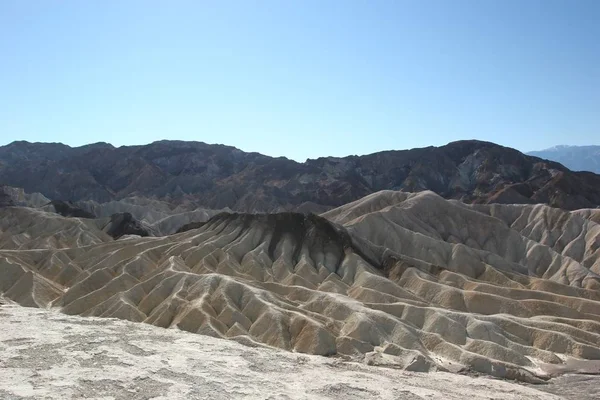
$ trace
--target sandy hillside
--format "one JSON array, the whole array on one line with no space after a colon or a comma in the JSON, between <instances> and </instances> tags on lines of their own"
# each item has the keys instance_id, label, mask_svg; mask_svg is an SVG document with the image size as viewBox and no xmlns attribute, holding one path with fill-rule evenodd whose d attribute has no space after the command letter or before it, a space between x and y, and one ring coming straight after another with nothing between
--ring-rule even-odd
<instances>
[{"instance_id":1,"label":"sandy hillside","mask_svg":"<svg viewBox=\"0 0 600 400\"><path fill-rule=\"evenodd\" d=\"M530 399L559 399L569 391L568 384L529 387L505 381L439 372L429 374L408 372L343 361L338 358L327 358L287 352L269 348L251 347L230 341L111 319L71 317L58 313L14 306L0 306L0 350L3 356L0 360L0 398L13 400L34 398L55 399L79 398L98 399L216 399L362 399L366 398L419 400L424 399L501 399L505 400ZM594 397L576 397L580 399L590 399ZM598 392L587 391L592 396Z\"/></svg>"},{"instance_id":2,"label":"sandy hillside","mask_svg":"<svg viewBox=\"0 0 600 400\"><path fill-rule=\"evenodd\" d=\"M392 366L410 371L465 371L537 383L568 372L600 373L600 227L588 211L568 212L540 205L469 205L444 199L429 191L416 194L384 191L318 216L293 213L267 214L219 214L197 229L161 238L129 238L83 245L74 241L66 248L0 250L0 294L24 306L53 308L72 315L114 317L223 338L251 340L282 349L309 354L342 356L372 365ZM2 230L13 235L19 230L38 232L55 231L24 216Z\"/></svg>"},{"instance_id":3,"label":"sandy hillside","mask_svg":"<svg viewBox=\"0 0 600 400\"><path fill-rule=\"evenodd\" d=\"M101 203L93 201L84 201L76 202L78 206L100 218L105 218L117 213L122 213L126 212L131 213L133 217L142 223L151 232L157 236L172 234L176 232L180 227L191 222L202 222L206 221L215 215L221 212L232 211L228 209L213 210L196 207L192 204L181 205L174 207L167 202L163 201L148 199L141 197L130 197L124 199Z\"/></svg>"},{"instance_id":4,"label":"sandy hillside","mask_svg":"<svg viewBox=\"0 0 600 400\"><path fill-rule=\"evenodd\" d=\"M111 237L101 229L107 223L107 219L93 220L89 219L67 218L53 212L49 212L39 209L23 207L0 208L0 249L8 250L42 249L54 249L87 246L112 241Z\"/></svg>"}]
</instances>

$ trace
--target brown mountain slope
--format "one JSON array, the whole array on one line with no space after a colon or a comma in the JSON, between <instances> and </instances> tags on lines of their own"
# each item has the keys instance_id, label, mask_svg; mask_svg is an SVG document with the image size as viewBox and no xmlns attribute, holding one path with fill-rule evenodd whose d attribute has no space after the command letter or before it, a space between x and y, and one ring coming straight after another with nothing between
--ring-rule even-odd
<instances>
[{"instance_id":1,"label":"brown mountain slope","mask_svg":"<svg viewBox=\"0 0 600 400\"><path fill-rule=\"evenodd\" d=\"M326 355L343 355L377 365L390 365L420 371L464 368L501 377L532 381L565 371L599 372L600 345L600 226L583 212L569 212L541 205L470 205L442 198L432 192L412 193L382 191L319 216L288 213L258 215L221 213L197 229L161 238L134 238L83 245L74 242L67 249L0 250L0 291L5 299L29 306L54 306L69 314L120 318L248 342L258 342L289 350ZM14 236L21 225L38 232L55 231L41 226L34 229L24 213L3 230ZM51 225L62 219L72 224L79 219L54 216Z\"/></svg>"},{"instance_id":2,"label":"brown mountain slope","mask_svg":"<svg viewBox=\"0 0 600 400\"><path fill-rule=\"evenodd\" d=\"M430 189L446 198L463 200L468 203L544 203L564 209L594 208L600 205L600 176L590 173L570 171L560 164L525 155L515 150L490 143L477 141L454 142L444 146L398 151L388 151L368 155L339 158L328 157L299 163L283 158L273 158L254 153L246 153L232 147L194 142L162 141L143 146L115 147L102 143L76 148L55 144L16 142L0 148L0 183L24 188L26 192L39 192L51 199L68 201L91 200L102 202L136 196L156 198L185 207L190 204L209 209L229 208L243 212L300 210L304 208L314 211L342 205L381 190L398 190L414 192Z\"/></svg>"}]
</instances>

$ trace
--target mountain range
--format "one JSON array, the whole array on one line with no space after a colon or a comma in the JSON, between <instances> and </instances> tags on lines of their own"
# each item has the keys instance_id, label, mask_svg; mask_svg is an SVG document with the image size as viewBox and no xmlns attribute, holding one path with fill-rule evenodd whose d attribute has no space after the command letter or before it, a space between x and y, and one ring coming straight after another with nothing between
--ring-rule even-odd
<instances>
[{"instance_id":1,"label":"mountain range","mask_svg":"<svg viewBox=\"0 0 600 400\"><path fill-rule=\"evenodd\" d=\"M32 143L21 141L0 147L0 184L24 189L26 193L38 192L49 199L74 202L89 201L101 203L138 197L166 202L172 206L190 210L200 207L208 209L229 209L241 212L267 212L294 211L319 213L342 205L381 190L399 190L409 192L430 190L447 199L456 199L468 203L506 203L527 204L542 203L568 210L597 207L600 203L600 176L589 172L574 172L559 163L524 154L516 150L487 142L471 140L450 143L444 146L381 152L362 156L328 157L307 160L303 164L281 157L275 158L255 153L247 153L233 147L198 142L160 141L148 145L115 147L104 142L78 147L71 147L57 143Z\"/></svg>"},{"instance_id":2,"label":"mountain range","mask_svg":"<svg viewBox=\"0 0 600 400\"><path fill-rule=\"evenodd\" d=\"M232 147L194 142L165 141L143 146L114 147L103 143L73 148L60 144L15 142L0 149L0 303L57 310L69 315L116 318L231 340L256 348L273 347L289 351L335 357L338 361L424 372L440 371L480 374L538 384L560 375L573 373L600 374L600 208L600 176L590 172L574 172L560 164L487 142L459 141L444 146L299 162L240 151Z\"/></svg>"},{"instance_id":3,"label":"mountain range","mask_svg":"<svg viewBox=\"0 0 600 400\"><path fill-rule=\"evenodd\" d=\"M575 171L588 171L596 173L600 173L600 146L579 146L559 145L544 150L528 152L527 154L530 155L551 160L556 161L564 165L568 168Z\"/></svg>"}]
</instances>

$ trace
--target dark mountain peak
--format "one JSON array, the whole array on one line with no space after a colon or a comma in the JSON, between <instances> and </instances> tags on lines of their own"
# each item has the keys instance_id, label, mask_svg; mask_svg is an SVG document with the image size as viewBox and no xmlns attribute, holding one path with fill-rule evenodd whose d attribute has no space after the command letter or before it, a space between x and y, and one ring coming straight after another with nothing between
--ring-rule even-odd
<instances>
[{"instance_id":1,"label":"dark mountain peak","mask_svg":"<svg viewBox=\"0 0 600 400\"><path fill-rule=\"evenodd\" d=\"M115 149L115 148L112 144L105 142L98 142L94 143L88 144L82 146L74 147L74 149L79 149L83 150L83 149L87 150L98 149Z\"/></svg>"},{"instance_id":2,"label":"dark mountain peak","mask_svg":"<svg viewBox=\"0 0 600 400\"><path fill-rule=\"evenodd\" d=\"M123 213L117 213L112 215L108 224L104 227L104 231L115 239L117 239L125 235L136 235L144 237L149 235L149 230L133 217L131 213L125 212Z\"/></svg>"},{"instance_id":3,"label":"dark mountain peak","mask_svg":"<svg viewBox=\"0 0 600 400\"><path fill-rule=\"evenodd\" d=\"M50 202L54 208L56 213L66 217L71 217L93 219L97 217L93 214L80 208L69 202L62 201L58 200L54 200Z\"/></svg>"},{"instance_id":4,"label":"dark mountain peak","mask_svg":"<svg viewBox=\"0 0 600 400\"><path fill-rule=\"evenodd\" d=\"M292 212L283 212L279 213L261 214L237 213L221 213L214 216L206 222L189 228L194 229L200 228L204 231L216 231L223 235L232 232L237 232L237 237L259 235L264 240L268 240L268 254L274 260L283 254L284 242L291 246L291 258L297 263L304 249L311 253L316 252L326 254L336 260L336 265L340 265L349 250L374 263L378 264L365 255L359 246L355 245L350 235L345 228L315 214L304 214ZM180 233L186 230L180 229Z\"/></svg>"},{"instance_id":5,"label":"dark mountain peak","mask_svg":"<svg viewBox=\"0 0 600 400\"><path fill-rule=\"evenodd\" d=\"M146 145L138 146L130 146L143 149L154 149L158 148L165 149L177 149L201 151L202 150L211 150L216 152L220 152L224 151L229 152L242 152L235 147L222 144L210 144L200 141L194 141L172 140L162 139L164 140L158 140Z\"/></svg>"},{"instance_id":6,"label":"dark mountain peak","mask_svg":"<svg viewBox=\"0 0 600 400\"><path fill-rule=\"evenodd\" d=\"M461 140L448 143L448 144L435 148L447 152L458 152L462 154L468 154L478 152L490 152L498 154L509 154L518 157L526 157L524 154L513 148L504 146L491 142L476 140Z\"/></svg>"},{"instance_id":7,"label":"dark mountain peak","mask_svg":"<svg viewBox=\"0 0 600 400\"><path fill-rule=\"evenodd\" d=\"M106 201L132 196L141 196L165 199L175 204L189 202L215 209L228 207L236 211L263 212L290 210L306 203L327 208L343 204L380 190L395 190L412 191L431 190L447 198L459 199L466 202L510 201L544 203L568 209L594 207L600 204L600 177L593 174L574 173L558 163L526 155L514 149L483 141L473 140L456 141L443 146L378 152L363 156L323 157L301 163L282 157L275 158L256 153L247 153L234 147L194 142L164 140L141 146L125 146L117 148L103 142L76 148L58 144L12 144L0 148L0 183L24 188L26 192L40 192L49 198L73 201L84 200Z\"/></svg>"},{"instance_id":8,"label":"dark mountain peak","mask_svg":"<svg viewBox=\"0 0 600 400\"><path fill-rule=\"evenodd\" d=\"M0 147L0 160L4 163L11 161L26 160L38 161L47 160L56 160L65 156L71 148L68 146L61 143L46 143L22 141L15 141L7 145Z\"/></svg>"},{"instance_id":9,"label":"dark mountain peak","mask_svg":"<svg viewBox=\"0 0 600 400\"><path fill-rule=\"evenodd\" d=\"M20 147L22 148L27 147L43 147L48 148L55 147L70 148L70 146L64 144L59 142L30 142L26 140L19 140L11 142L4 147L11 147L15 148Z\"/></svg>"},{"instance_id":10,"label":"dark mountain peak","mask_svg":"<svg viewBox=\"0 0 600 400\"><path fill-rule=\"evenodd\" d=\"M444 147L465 146L488 147L509 148L493 142L480 140L476 139L461 139L463 140L458 140L450 142L448 144L438 147Z\"/></svg>"}]
</instances>

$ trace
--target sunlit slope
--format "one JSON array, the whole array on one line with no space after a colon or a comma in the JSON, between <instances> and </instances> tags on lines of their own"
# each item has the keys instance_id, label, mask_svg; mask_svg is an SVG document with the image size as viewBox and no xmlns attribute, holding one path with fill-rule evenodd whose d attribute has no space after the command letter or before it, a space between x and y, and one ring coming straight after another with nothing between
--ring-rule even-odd
<instances>
[{"instance_id":1,"label":"sunlit slope","mask_svg":"<svg viewBox=\"0 0 600 400\"><path fill-rule=\"evenodd\" d=\"M6 297L27 306L59 306L64 313L120 318L228 338L256 341L284 349L324 355L339 354L365 358L369 363L398 365L414 370L463 367L504 377L534 381L544 363L561 364L568 356L600 361L600 297L599 256L600 226L582 212L567 212L542 206L481 205L471 206L443 199L431 192L420 193L380 192L319 216L290 213L253 215L243 214L218 214L200 228L164 238L133 238L58 249L0 250L0 289Z\"/></svg>"},{"instance_id":2,"label":"sunlit slope","mask_svg":"<svg viewBox=\"0 0 600 400\"><path fill-rule=\"evenodd\" d=\"M98 203L94 201L81 201L77 203L78 206L98 217L109 217L114 214L128 212L155 236L161 236L175 233L180 227L191 222L203 222L222 211L230 211L229 209L223 210L213 210L197 207L193 204L181 205L175 207L164 201L154 200L141 197L132 197L124 199L111 201L104 203Z\"/></svg>"},{"instance_id":3,"label":"sunlit slope","mask_svg":"<svg viewBox=\"0 0 600 400\"><path fill-rule=\"evenodd\" d=\"M0 209L0 249L50 249L80 247L112 241L111 237L101 229L108 223L108 219L94 219L65 218L58 214L38 209L23 207L6 207Z\"/></svg>"}]
</instances>

